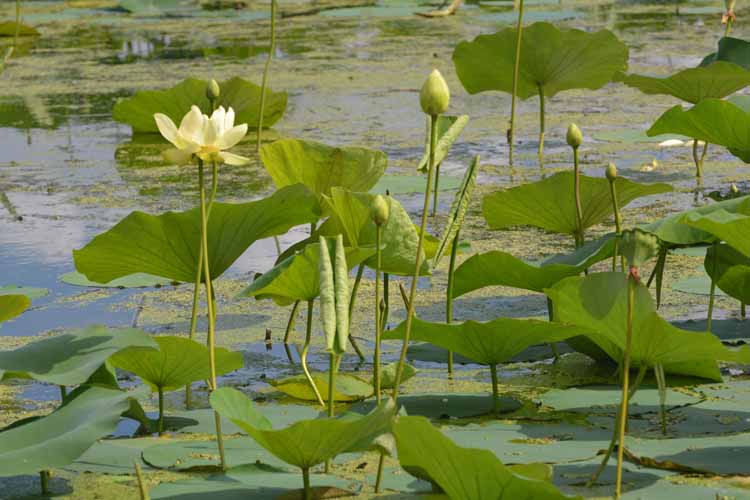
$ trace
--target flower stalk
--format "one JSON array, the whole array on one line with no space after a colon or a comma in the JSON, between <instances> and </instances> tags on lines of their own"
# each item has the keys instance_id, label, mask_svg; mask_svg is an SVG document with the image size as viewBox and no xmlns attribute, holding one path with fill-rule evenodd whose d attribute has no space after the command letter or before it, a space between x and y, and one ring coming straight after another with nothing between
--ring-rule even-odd
<instances>
[{"instance_id":1,"label":"flower stalk","mask_svg":"<svg viewBox=\"0 0 750 500\"><path fill-rule=\"evenodd\" d=\"M575 243L577 249L584 244L584 240L582 216L582 210L580 188L579 148L582 143L583 137L581 131L575 124L571 124L568 129L566 137L568 145L572 148L573 152L574 168L574 192L576 216L576 228Z\"/></svg>"},{"instance_id":2,"label":"flower stalk","mask_svg":"<svg viewBox=\"0 0 750 500\"><path fill-rule=\"evenodd\" d=\"M276 32L275 28L277 4L276 0L271 0L271 35L269 53L265 63L262 79L260 100L259 105L259 112L256 139L256 152L260 151L266 96L268 75L270 67L276 48Z\"/></svg>"},{"instance_id":3,"label":"flower stalk","mask_svg":"<svg viewBox=\"0 0 750 500\"><path fill-rule=\"evenodd\" d=\"M524 4L524 0L518 0L518 13L516 31L516 41L514 65L513 78L511 96L511 114L509 127L507 133L507 137L509 148L509 166L514 167L514 143L515 125L516 103L516 96L518 85L518 77L520 69L521 50L523 22Z\"/></svg>"}]
</instances>

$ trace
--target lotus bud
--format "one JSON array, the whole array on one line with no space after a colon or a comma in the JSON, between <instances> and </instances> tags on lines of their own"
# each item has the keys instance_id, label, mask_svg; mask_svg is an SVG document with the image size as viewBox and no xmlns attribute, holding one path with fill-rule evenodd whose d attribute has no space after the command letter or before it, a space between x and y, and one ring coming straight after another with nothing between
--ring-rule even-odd
<instances>
[{"instance_id":1,"label":"lotus bud","mask_svg":"<svg viewBox=\"0 0 750 500\"><path fill-rule=\"evenodd\" d=\"M210 102L214 102L218 100L220 96L220 88L216 80L212 79L209 83L206 90L206 96Z\"/></svg>"},{"instance_id":2,"label":"lotus bud","mask_svg":"<svg viewBox=\"0 0 750 500\"><path fill-rule=\"evenodd\" d=\"M739 192L739 190L736 184L735 183L731 183L730 188L730 192L733 194L738 194Z\"/></svg>"},{"instance_id":3,"label":"lotus bud","mask_svg":"<svg viewBox=\"0 0 750 500\"><path fill-rule=\"evenodd\" d=\"M435 69L430 74L422 86L420 93L420 104L424 113L430 116L437 116L447 111L450 101L450 92L446 82L439 71Z\"/></svg>"},{"instance_id":4,"label":"lotus bud","mask_svg":"<svg viewBox=\"0 0 750 500\"><path fill-rule=\"evenodd\" d=\"M617 176L617 169L615 164L610 162L606 168L605 173L606 177L610 182L614 182L616 180Z\"/></svg>"},{"instance_id":5,"label":"lotus bud","mask_svg":"<svg viewBox=\"0 0 750 500\"><path fill-rule=\"evenodd\" d=\"M571 123L567 131L566 138L567 144L574 149L577 149L582 143L583 139L583 135L580 129L575 124Z\"/></svg>"},{"instance_id":6,"label":"lotus bud","mask_svg":"<svg viewBox=\"0 0 750 500\"><path fill-rule=\"evenodd\" d=\"M659 253L661 244L658 237L651 233L636 228L636 229L623 231L621 238L622 255L626 258L630 267L636 269Z\"/></svg>"},{"instance_id":7,"label":"lotus bud","mask_svg":"<svg viewBox=\"0 0 750 500\"><path fill-rule=\"evenodd\" d=\"M373 199L371 203L370 208L371 216L374 222L378 226L382 226L388 220L389 216L389 206L387 202L384 197L380 195L376 195Z\"/></svg>"}]
</instances>

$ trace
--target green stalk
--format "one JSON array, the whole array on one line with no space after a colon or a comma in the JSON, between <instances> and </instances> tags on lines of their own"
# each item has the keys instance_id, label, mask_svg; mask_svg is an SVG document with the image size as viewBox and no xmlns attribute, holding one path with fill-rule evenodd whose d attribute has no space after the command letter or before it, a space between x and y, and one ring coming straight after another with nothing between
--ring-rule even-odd
<instances>
[{"instance_id":1,"label":"green stalk","mask_svg":"<svg viewBox=\"0 0 750 500\"><path fill-rule=\"evenodd\" d=\"M633 313L637 283L633 276L628 276L627 323L626 342L624 356L622 366L622 396L620 408L620 418L618 424L618 442L615 493L615 499L621 498L622 480L622 468L625 444L625 432L628 413L628 408L629 396L628 391L631 348L633 329Z\"/></svg>"},{"instance_id":2,"label":"green stalk","mask_svg":"<svg viewBox=\"0 0 750 500\"><path fill-rule=\"evenodd\" d=\"M432 185L435 166L435 148L437 140L437 127L438 115L432 115L430 125L430 148L428 177L425 190L423 208L421 218L420 230L416 252L415 265L415 269L410 289L404 339L396 372L393 391L393 396L394 402L397 401L398 393L403 372L403 368L406 358L413 319L414 314L417 284L419 273L422 263L422 255L424 243L424 235L426 231L426 226L430 197L430 189Z\"/></svg>"},{"instance_id":3,"label":"green stalk","mask_svg":"<svg viewBox=\"0 0 750 500\"><path fill-rule=\"evenodd\" d=\"M259 152L261 145L261 139L263 124L263 119L265 104L268 74L275 50L276 40L275 24L276 14L276 0L271 0L271 42L268 56L265 65L262 78L261 93L260 97L258 122L257 126L256 147L256 152Z\"/></svg>"},{"instance_id":4,"label":"green stalk","mask_svg":"<svg viewBox=\"0 0 750 500\"><path fill-rule=\"evenodd\" d=\"M375 316L376 322L374 363L374 380L376 401L378 405L381 403L381 373L380 368L381 364L380 360L381 354L381 339L382 331L380 305L380 273L382 252L381 251L381 236L382 230L381 226L376 224L376 264L375 275L376 279L375 284Z\"/></svg>"},{"instance_id":5,"label":"green stalk","mask_svg":"<svg viewBox=\"0 0 750 500\"><path fill-rule=\"evenodd\" d=\"M376 478L375 489L375 493L378 494L381 492L382 486L382 482L384 466L385 454L381 452L379 459L378 469Z\"/></svg>"},{"instance_id":6,"label":"green stalk","mask_svg":"<svg viewBox=\"0 0 750 500\"><path fill-rule=\"evenodd\" d=\"M158 433L160 437L163 435L164 429L164 394L163 387L159 386L158 389L158 405L159 409L158 422Z\"/></svg>"},{"instance_id":7,"label":"green stalk","mask_svg":"<svg viewBox=\"0 0 750 500\"><path fill-rule=\"evenodd\" d=\"M358 268L354 283L352 287L349 306L349 326L351 326L352 318L357 296L358 289L361 281L364 269L364 263L361 263ZM361 362L366 359L360 348L351 333L351 327L348 339L358 356Z\"/></svg>"},{"instance_id":8,"label":"green stalk","mask_svg":"<svg viewBox=\"0 0 750 500\"><path fill-rule=\"evenodd\" d=\"M498 386L497 365L492 364L494 365L490 365L490 370L492 383L493 413L497 414L499 411L499 395Z\"/></svg>"},{"instance_id":9,"label":"green stalk","mask_svg":"<svg viewBox=\"0 0 750 500\"><path fill-rule=\"evenodd\" d=\"M388 322L389 312L389 273L383 273L383 295L385 306L383 310L381 323L381 327L383 331L385 330Z\"/></svg>"},{"instance_id":10,"label":"green stalk","mask_svg":"<svg viewBox=\"0 0 750 500\"><path fill-rule=\"evenodd\" d=\"M609 181L610 189L610 194L613 207L614 218L615 222L616 234L614 245L612 261L612 271L616 271L616 263L618 254L619 240L622 231L621 224L621 218L618 201L615 182L613 181Z\"/></svg>"},{"instance_id":11,"label":"green stalk","mask_svg":"<svg viewBox=\"0 0 750 500\"><path fill-rule=\"evenodd\" d=\"M434 183L433 202L432 215L434 218L437 214L438 198L439 186L439 182L440 168L441 164L437 164L435 170L435 179Z\"/></svg>"},{"instance_id":12,"label":"green stalk","mask_svg":"<svg viewBox=\"0 0 750 500\"><path fill-rule=\"evenodd\" d=\"M207 215L206 198L203 161L199 159L198 165L199 169L200 210L201 226L201 236L203 252L203 273L206 292L208 315L208 336L207 341L209 353L210 378L209 383L209 390L213 392L217 387L216 365L215 354L215 320L214 305L208 253L207 224L208 219ZM226 460L221 429L221 418L218 412L214 412L217 442L220 458L220 465L222 469L226 469ZM217 167L215 161L213 167L215 176Z\"/></svg>"},{"instance_id":13,"label":"green stalk","mask_svg":"<svg viewBox=\"0 0 750 500\"><path fill-rule=\"evenodd\" d=\"M705 158L707 153L708 143L704 142L703 150L699 156L698 153L698 139L694 139L693 142L692 152L693 158L696 168L696 177L702 178L703 174L703 167Z\"/></svg>"},{"instance_id":14,"label":"green stalk","mask_svg":"<svg viewBox=\"0 0 750 500\"><path fill-rule=\"evenodd\" d=\"M746 304L743 302L741 302L741 318L744 320L746 317Z\"/></svg>"},{"instance_id":15,"label":"green stalk","mask_svg":"<svg viewBox=\"0 0 750 500\"><path fill-rule=\"evenodd\" d=\"M328 399L328 418L333 418L335 415L335 400L334 396L335 378L338 363L336 359L337 357L332 351L329 356L329 376ZM330 466L331 464L330 459L325 461L325 472L326 474L330 473Z\"/></svg>"},{"instance_id":16,"label":"green stalk","mask_svg":"<svg viewBox=\"0 0 750 500\"><path fill-rule=\"evenodd\" d=\"M724 37L729 37L731 33L733 20L731 15L729 15L731 11L727 11L727 20L725 30Z\"/></svg>"},{"instance_id":17,"label":"green stalk","mask_svg":"<svg viewBox=\"0 0 750 500\"><path fill-rule=\"evenodd\" d=\"M47 495L50 493L49 486L50 473L48 470L44 470L39 472L40 476L41 489L42 495Z\"/></svg>"},{"instance_id":18,"label":"green stalk","mask_svg":"<svg viewBox=\"0 0 750 500\"><path fill-rule=\"evenodd\" d=\"M554 320L553 305L551 298L547 297L548 321L553 322ZM559 353L557 348L556 343L552 342L550 345L553 355L554 359L554 363L558 363L560 359Z\"/></svg>"},{"instance_id":19,"label":"green stalk","mask_svg":"<svg viewBox=\"0 0 750 500\"><path fill-rule=\"evenodd\" d=\"M576 247L578 248L584 244L584 239L582 221L582 210L580 192L580 176L578 147L573 148L574 166L574 192L576 207Z\"/></svg>"},{"instance_id":20,"label":"green stalk","mask_svg":"<svg viewBox=\"0 0 750 500\"><path fill-rule=\"evenodd\" d=\"M299 299L294 302L290 316L287 325L285 332L284 341L283 339L284 344L288 344L291 333L294 329L296 318L297 313L300 303Z\"/></svg>"},{"instance_id":21,"label":"green stalk","mask_svg":"<svg viewBox=\"0 0 750 500\"><path fill-rule=\"evenodd\" d=\"M657 383L660 402L660 415L662 434L666 436L667 434L667 423L665 406L667 393L666 390L666 380L663 365L657 364L654 368L654 373Z\"/></svg>"},{"instance_id":22,"label":"green stalk","mask_svg":"<svg viewBox=\"0 0 750 500\"><path fill-rule=\"evenodd\" d=\"M139 492L139 496L140 500L150 500L150 496L142 474L140 463L137 461L134 462L136 476Z\"/></svg>"},{"instance_id":23,"label":"green stalk","mask_svg":"<svg viewBox=\"0 0 750 500\"><path fill-rule=\"evenodd\" d=\"M452 242L448 274L448 281L446 295L446 324L452 324L452 309L453 297L452 297L454 281L454 273L456 257L459 240L460 228L456 233L456 234ZM452 376L453 370L453 352L449 350L448 353L448 371L449 377Z\"/></svg>"},{"instance_id":24,"label":"green stalk","mask_svg":"<svg viewBox=\"0 0 750 500\"><path fill-rule=\"evenodd\" d=\"M312 491L310 485L310 473L309 468L303 468L302 471L303 476L304 494L304 500L313 500Z\"/></svg>"},{"instance_id":25,"label":"green stalk","mask_svg":"<svg viewBox=\"0 0 750 500\"><path fill-rule=\"evenodd\" d=\"M538 150L539 164L541 168L544 168L544 150L545 128L545 98L543 86L539 83L538 88L540 104L540 124L539 141Z\"/></svg>"},{"instance_id":26,"label":"green stalk","mask_svg":"<svg viewBox=\"0 0 750 500\"><path fill-rule=\"evenodd\" d=\"M665 245L660 248L660 249L657 261L656 268L656 306L658 310L660 308L663 285L663 276L668 250Z\"/></svg>"},{"instance_id":27,"label":"green stalk","mask_svg":"<svg viewBox=\"0 0 750 500\"><path fill-rule=\"evenodd\" d=\"M515 126L516 98L516 94L518 86L518 78L520 63L522 33L523 6L523 0L520 0L518 6L518 14L516 32L516 45L514 65L513 78L511 97L511 112L510 125L508 131L509 155L509 165L513 167L514 138Z\"/></svg>"},{"instance_id":28,"label":"green stalk","mask_svg":"<svg viewBox=\"0 0 750 500\"><path fill-rule=\"evenodd\" d=\"M305 343L300 358L303 371L312 388L317 400L321 406L325 407L325 403L311 375L307 365L307 354L311 343L312 325L312 319L314 300L308 300L307 318L307 322Z\"/></svg>"},{"instance_id":29,"label":"green stalk","mask_svg":"<svg viewBox=\"0 0 750 500\"><path fill-rule=\"evenodd\" d=\"M709 301L707 316L707 323L706 328L708 332L711 332L713 311L714 307L715 295L716 284L715 280L718 257L717 258L718 250L718 241L713 242L712 272Z\"/></svg>"},{"instance_id":30,"label":"green stalk","mask_svg":"<svg viewBox=\"0 0 750 500\"><path fill-rule=\"evenodd\" d=\"M61 398L61 402L64 401L67 396L67 390L66 386L62 385L59 386Z\"/></svg>"}]
</instances>

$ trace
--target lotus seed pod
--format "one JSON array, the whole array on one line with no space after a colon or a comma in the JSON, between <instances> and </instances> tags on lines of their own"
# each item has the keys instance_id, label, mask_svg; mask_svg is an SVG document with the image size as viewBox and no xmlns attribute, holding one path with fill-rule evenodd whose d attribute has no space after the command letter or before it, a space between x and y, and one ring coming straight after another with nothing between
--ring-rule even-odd
<instances>
[{"instance_id":1,"label":"lotus seed pod","mask_svg":"<svg viewBox=\"0 0 750 500\"><path fill-rule=\"evenodd\" d=\"M646 262L658 254L661 246L659 239L656 235L636 228L636 229L623 231L621 238L622 246L622 254L627 260L630 267L640 268Z\"/></svg>"},{"instance_id":2,"label":"lotus seed pod","mask_svg":"<svg viewBox=\"0 0 750 500\"><path fill-rule=\"evenodd\" d=\"M206 90L206 96L210 101L214 102L218 100L220 96L220 88L216 80L211 79L209 83Z\"/></svg>"},{"instance_id":3,"label":"lotus seed pod","mask_svg":"<svg viewBox=\"0 0 750 500\"><path fill-rule=\"evenodd\" d=\"M420 104L424 113L430 116L437 116L447 111L450 101L450 92L446 82L439 71L435 69L430 74L422 86L420 93Z\"/></svg>"},{"instance_id":4,"label":"lotus seed pod","mask_svg":"<svg viewBox=\"0 0 750 500\"><path fill-rule=\"evenodd\" d=\"M389 207L388 203L382 195L376 195L373 199L370 206L371 216L374 222L377 226L381 226L386 223L389 217Z\"/></svg>"},{"instance_id":5,"label":"lotus seed pod","mask_svg":"<svg viewBox=\"0 0 750 500\"><path fill-rule=\"evenodd\" d=\"M582 144L583 139L583 135L580 129L575 124L571 123L567 131L566 140L569 146L576 149Z\"/></svg>"},{"instance_id":6,"label":"lotus seed pod","mask_svg":"<svg viewBox=\"0 0 750 500\"><path fill-rule=\"evenodd\" d=\"M610 162L606 168L605 173L606 177L610 182L614 182L616 180L617 176L617 169L615 164Z\"/></svg>"}]
</instances>

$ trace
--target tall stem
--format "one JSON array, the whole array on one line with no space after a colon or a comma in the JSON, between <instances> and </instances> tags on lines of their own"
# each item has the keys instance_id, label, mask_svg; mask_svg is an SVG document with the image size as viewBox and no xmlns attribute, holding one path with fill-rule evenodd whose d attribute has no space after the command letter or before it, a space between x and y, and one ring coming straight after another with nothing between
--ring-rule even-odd
<instances>
[{"instance_id":1,"label":"tall stem","mask_svg":"<svg viewBox=\"0 0 750 500\"><path fill-rule=\"evenodd\" d=\"M259 107L259 112L257 128L256 143L256 152L259 152L261 145L261 139L263 124L263 117L265 109L265 103L267 87L267 82L269 70L275 50L276 40L275 22L276 16L276 0L271 0L271 38L269 51L264 68L262 79L261 91Z\"/></svg>"},{"instance_id":2,"label":"tall stem","mask_svg":"<svg viewBox=\"0 0 750 500\"><path fill-rule=\"evenodd\" d=\"M493 409L493 413L497 414L499 411L499 395L498 386L497 365L492 364L494 365L490 365L490 370L492 383L492 387Z\"/></svg>"},{"instance_id":3,"label":"tall stem","mask_svg":"<svg viewBox=\"0 0 750 500\"><path fill-rule=\"evenodd\" d=\"M612 272L616 271L616 265L618 253L619 242L619 238L621 234L621 217L619 209L615 180L614 179L609 181L610 189L610 193L613 209L614 218L615 222L616 234L614 245L612 261Z\"/></svg>"},{"instance_id":4,"label":"tall stem","mask_svg":"<svg viewBox=\"0 0 750 500\"><path fill-rule=\"evenodd\" d=\"M42 495L47 495L50 493L49 486L50 473L48 470L40 471L40 481L41 491Z\"/></svg>"},{"instance_id":5,"label":"tall stem","mask_svg":"<svg viewBox=\"0 0 750 500\"><path fill-rule=\"evenodd\" d=\"M576 208L576 229L577 233L576 242L576 247L581 247L584 243L584 239L582 217L582 211L580 191L580 179L579 160L578 147L573 148L574 166L574 192Z\"/></svg>"},{"instance_id":6,"label":"tall stem","mask_svg":"<svg viewBox=\"0 0 750 500\"><path fill-rule=\"evenodd\" d=\"M163 387L159 386L158 389L158 405L159 409L158 420L158 432L159 436L162 436L164 431L164 392Z\"/></svg>"},{"instance_id":7,"label":"tall stem","mask_svg":"<svg viewBox=\"0 0 750 500\"><path fill-rule=\"evenodd\" d=\"M203 161L199 159L199 183L200 201L201 235L203 254L203 275L206 292L206 297L208 313L208 336L207 341L209 353L210 378L209 383L209 390L213 392L217 387L216 365L215 358L215 317L213 295L208 252L208 238L207 234L208 230L207 221L208 221L206 201ZM220 464L222 469L226 469L226 460L224 450L223 439L221 429L221 418L218 412L214 412L217 441L220 457ZM216 165L214 162L214 175L216 175Z\"/></svg>"},{"instance_id":8,"label":"tall stem","mask_svg":"<svg viewBox=\"0 0 750 500\"><path fill-rule=\"evenodd\" d=\"M389 314L389 273L383 273L383 297L385 306L382 314L381 327L382 330L385 331L388 322Z\"/></svg>"},{"instance_id":9,"label":"tall stem","mask_svg":"<svg viewBox=\"0 0 750 500\"><path fill-rule=\"evenodd\" d=\"M304 500L312 500L313 496L312 495L312 491L310 485L310 473L309 468L303 468L302 471L303 476L304 494Z\"/></svg>"},{"instance_id":10,"label":"tall stem","mask_svg":"<svg viewBox=\"0 0 750 500\"><path fill-rule=\"evenodd\" d=\"M446 324L452 324L452 308L453 298L454 274L455 264L459 238L460 228L456 233L452 243L449 265L448 276L448 281L446 295ZM448 353L448 372L449 376L452 376L453 370L453 352L449 350Z\"/></svg>"},{"instance_id":11,"label":"tall stem","mask_svg":"<svg viewBox=\"0 0 750 500\"><path fill-rule=\"evenodd\" d=\"M140 465L138 461L135 461L134 463L139 493L140 500L150 500L150 496L144 479L142 474L142 470Z\"/></svg>"},{"instance_id":12,"label":"tall stem","mask_svg":"<svg viewBox=\"0 0 750 500\"><path fill-rule=\"evenodd\" d=\"M708 332L711 332L713 311L714 307L715 297L716 282L715 278L717 269L718 257L718 241L715 241L712 248L713 252L711 266L712 264L712 271L709 300L708 310L707 315L707 323L706 328Z\"/></svg>"},{"instance_id":13,"label":"tall stem","mask_svg":"<svg viewBox=\"0 0 750 500\"><path fill-rule=\"evenodd\" d=\"M437 129L438 115L431 116L430 127L430 145L428 177L425 190L423 207L421 218L420 230L416 252L415 263L415 269L410 288L404 339L396 372L393 390L393 400L397 400L399 389L408 348L415 307L416 292L420 269L422 265L422 257L427 218L430 198L430 189L432 184L435 167L435 148L437 140Z\"/></svg>"},{"instance_id":14,"label":"tall stem","mask_svg":"<svg viewBox=\"0 0 750 500\"><path fill-rule=\"evenodd\" d=\"M508 131L509 157L509 164L512 168L514 164L513 158L514 146L515 124L516 100L516 94L518 86L518 78L520 63L522 35L522 30L523 8L524 10L523 0L519 0L518 7L518 14L516 30L516 43L514 64L513 79L511 97L511 114L510 123Z\"/></svg>"},{"instance_id":15,"label":"tall stem","mask_svg":"<svg viewBox=\"0 0 750 500\"><path fill-rule=\"evenodd\" d=\"M283 339L284 344L288 344L291 333L294 329L296 318L297 313L300 303L299 299L294 302L287 325L285 332L284 341Z\"/></svg>"},{"instance_id":16,"label":"tall stem","mask_svg":"<svg viewBox=\"0 0 750 500\"><path fill-rule=\"evenodd\" d=\"M625 432L628 412L630 355L633 331L633 313L637 283L634 277L628 276L628 283L627 310L627 322L626 343L622 366L622 391L620 411L620 418L618 424L618 443L615 494L616 499L621 498L622 474L622 467L625 444Z\"/></svg>"},{"instance_id":17,"label":"tall stem","mask_svg":"<svg viewBox=\"0 0 750 500\"><path fill-rule=\"evenodd\" d=\"M375 392L376 401L379 406L381 399L381 371L380 373L381 341L382 327L381 322L380 299L380 280L381 258L381 237L382 229L380 225L376 225L376 244L375 295L375 350L373 363Z\"/></svg>"},{"instance_id":18,"label":"tall stem","mask_svg":"<svg viewBox=\"0 0 750 500\"><path fill-rule=\"evenodd\" d=\"M314 300L308 300L306 334L305 343L300 358L301 364L305 375L312 388L318 402L321 406L325 407L325 403L308 368L307 361L307 353L308 353L311 341L312 327L312 319Z\"/></svg>"},{"instance_id":19,"label":"tall stem","mask_svg":"<svg viewBox=\"0 0 750 500\"><path fill-rule=\"evenodd\" d=\"M438 199L439 187L439 182L440 168L441 164L437 164L435 170L435 178L434 183L433 200L432 215L434 218L437 214Z\"/></svg>"},{"instance_id":20,"label":"tall stem","mask_svg":"<svg viewBox=\"0 0 750 500\"><path fill-rule=\"evenodd\" d=\"M707 153L708 143L704 141L702 152L698 155L698 147L699 141L694 138L692 152L693 158L696 168L696 177L702 178L703 174L703 167L705 158Z\"/></svg>"},{"instance_id":21,"label":"tall stem","mask_svg":"<svg viewBox=\"0 0 750 500\"><path fill-rule=\"evenodd\" d=\"M335 415L335 377L337 369L337 357L335 353L331 352L329 355L329 373L328 396L328 417L332 419ZM329 458L325 463L325 473L329 473L331 463Z\"/></svg>"},{"instance_id":22,"label":"tall stem","mask_svg":"<svg viewBox=\"0 0 750 500\"><path fill-rule=\"evenodd\" d=\"M349 305L349 326L351 327L351 324L357 296L358 289L362 278L365 265L361 263L358 268L355 281L352 287ZM348 339L361 361L365 361L365 357L351 333L351 328Z\"/></svg>"},{"instance_id":23,"label":"tall stem","mask_svg":"<svg viewBox=\"0 0 750 500\"><path fill-rule=\"evenodd\" d=\"M545 98L543 86L539 83L538 89L540 104L540 113L539 117L540 123L539 141L538 150L539 164L542 169L544 166L544 150L545 128Z\"/></svg>"}]
</instances>

